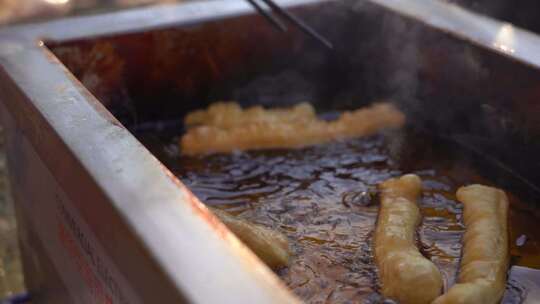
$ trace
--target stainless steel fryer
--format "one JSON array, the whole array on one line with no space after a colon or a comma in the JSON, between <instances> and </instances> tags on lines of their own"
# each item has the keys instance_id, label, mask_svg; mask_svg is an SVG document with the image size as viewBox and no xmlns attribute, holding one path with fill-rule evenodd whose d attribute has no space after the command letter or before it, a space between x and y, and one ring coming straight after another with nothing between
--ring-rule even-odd
<instances>
[{"instance_id":1,"label":"stainless steel fryer","mask_svg":"<svg viewBox=\"0 0 540 304\"><path fill-rule=\"evenodd\" d=\"M331 40L336 49L330 52L294 30L285 35L276 31L243 0L211 1L154 7L8 28L0 32L0 120L6 129L8 165L17 214L26 281L35 302L44 303L292 303L297 301L276 276L234 237L132 134L158 120L175 124L189 110L199 108L219 98L237 99L244 104L287 105L305 98L321 109L345 110L382 97L392 100L409 115L410 126L447 138L489 158L513 177L515 190L537 199L540 183L538 152L540 77L540 37L513 26L483 17L444 2L415 0L324 1L310 0L279 0Z\"/></svg>"}]
</instances>

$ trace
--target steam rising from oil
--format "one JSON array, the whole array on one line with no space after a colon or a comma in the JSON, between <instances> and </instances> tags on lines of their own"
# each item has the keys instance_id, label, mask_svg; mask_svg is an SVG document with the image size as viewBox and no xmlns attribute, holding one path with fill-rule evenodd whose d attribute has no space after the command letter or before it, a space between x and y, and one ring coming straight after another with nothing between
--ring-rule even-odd
<instances>
[{"instance_id":1,"label":"steam rising from oil","mask_svg":"<svg viewBox=\"0 0 540 304\"><path fill-rule=\"evenodd\" d=\"M328 3L328 9L298 10L298 15L333 43L336 49L330 52L302 35L295 36L291 54L279 56L274 69L248 81L230 97L248 105L254 104L285 106L304 101L312 102L319 112L337 111L355 108L379 100L389 100L397 104L407 115L409 123L430 133L449 137L479 151L485 150L495 155L494 146L506 146L510 141L528 136L520 134L520 121L515 119L510 103L516 90L513 79L530 79L529 73L499 55L495 55L471 44L379 7L369 1L345 0ZM503 16L509 21L518 20L533 26L521 3L519 12L503 1L469 1L462 0L450 2L496 17ZM513 26L507 24L501 28L500 35L492 41L501 52L512 53ZM399 151L401 138L398 134L391 150Z\"/></svg>"}]
</instances>

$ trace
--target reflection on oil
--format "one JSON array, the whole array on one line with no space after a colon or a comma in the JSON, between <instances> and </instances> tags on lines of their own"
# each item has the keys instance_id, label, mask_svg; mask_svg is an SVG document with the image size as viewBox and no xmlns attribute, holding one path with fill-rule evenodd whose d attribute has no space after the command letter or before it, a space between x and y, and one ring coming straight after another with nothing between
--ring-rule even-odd
<instances>
[{"instance_id":1,"label":"reflection on oil","mask_svg":"<svg viewBox=\"0 0 540 304\"><path fill-rule=\"evenodd\" d=\"M263 151L201 157L181 157L176 155L169 166L204 203L217 205L241 217L283 232L289 238L293 252L290 266L277 272L290 288L306 302L335 303L359 302L380 303L381 299L371 249L372 235L378 210L376 185L387 178L409 172L417 173L423 179L423 194L420 204L424 218L418 234L421 251L437 265L443 274L446 288L454 283L461 253L461 237L464 231L461 221L462 206L455 200L455 191L459 186L475 182L489 184L462 161L445 154L424 142L399 149L388 138L376 137L339 142L297 150ZM511 208L510 214L511 228L510 235L512 260L513 264L540 268L540 232L533 229L540 216L510 194ZM526 235L527 242L515 242ZM399 154L391 153L398 150Z\"/></svg>"}]
</instances>

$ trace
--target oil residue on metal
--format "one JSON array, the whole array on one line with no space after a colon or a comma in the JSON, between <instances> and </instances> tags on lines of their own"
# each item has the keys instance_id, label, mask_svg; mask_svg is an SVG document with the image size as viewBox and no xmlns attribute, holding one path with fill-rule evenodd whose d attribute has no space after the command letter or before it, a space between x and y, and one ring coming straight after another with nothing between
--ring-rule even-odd
<instances>
[{"instance_id":1,"label":"oil residue on metal","mask_svg":"<svg viewBox=\"0 0 540 304\"><path fill-rule=\"evenodd\" d=\"M424 217L418 233L418 239L423 253L432 259L443 273L446 287L454 283L461 253L461 237L464 230L461 220L462 206L455 200L455 191L461 185L473 183L491 184L482 178L463 162L421 143L414 148L406 147L400 136L376 137L338 142L302 149L262 151L193 157L175 157L168 165L190 189L206 204L217 205L241 217L282 232L289 238L293 254L289 267L277 271L278 275L302 300L312 303L376 303L384 301L379 293L376 268L374 264L371 249L372 235L378 211L377 184L388 178L410 172L418 174L423 180L423 193L420 205ZM529 205L519 201L511 195L510 228L512 263L532 267L540 267L540 232L534 230L534 224L540 217L527 209Z\"/></svg>"}]
</instances>

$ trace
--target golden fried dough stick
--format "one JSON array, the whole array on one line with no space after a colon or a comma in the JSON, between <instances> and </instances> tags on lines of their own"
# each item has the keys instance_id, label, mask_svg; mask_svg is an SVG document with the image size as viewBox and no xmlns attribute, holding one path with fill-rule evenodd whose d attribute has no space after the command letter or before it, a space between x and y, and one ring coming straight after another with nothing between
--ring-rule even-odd
<instances>
[{"instance_id":1,"label":"golden fried dough stick","mask_svg":"<svg viewBox=\"0 0 540 304\"><path fill-rule=\"evenodd\" d=\"M395 300L402 304L414 304L431 303L441 292L443 285L442 277L437 267L428 259L421 254L415 244L416 229L421 220L421 214L416 202L421 192L421 179L412 173L398 178L390 179L380 184L381 202L374 239L375 247L375 257L384 296Z\"/></svg>"},{"instance_id":2,"label":"golden fried dough stick","mask_svg":"<svg viewBox=\"0 0 540 304\"><path fill-rule=\"evenodd\" d=\"M244 125L249 123L264 122L271 123L278 122L282 123L287 122L309 121L317 119L314 108L308 103L301 103L291 108L283 109L265 109L260 106L256 106L246 109L242 109L239 104L232 102L217 102L210 105L207 110L200 110L189 113L184 120L186 126L190 126L203 125L227 128Z\"/></svg>"},{"instance_id":3,"label":"golden fried dough stick","mask_svg":"<svg viewBox=\"0 0 540 304\"><path fill-rule=\"evenodd\" d=\"M457 192L457 199L464 204L463 216L466 229L463 239L463 251L458 282L445 294L439 297L434 303L439 304L449 304L458 303L462 304L475 303L491 304L499 302L505 290L509 255L508 250L508 237L507 224L508 200L504 191L494 188L481 185L472 185L460 188Z\"/></svg>"},{"instance_id":4,"label":"golden fried dough stick","mask_svg":"<svg viewBox=\"0 0 540 304\"><path fill-rule=\"evenodd\" d=\"M208 110L197 111L187 115L185 123L188 127L188 131L182 138L180 144L182 153L188 155L221 152L230 152L236 150L301 147L326 142L337 139L372 135L381 129L401 127L405 121L405 115L389 103L380 103L350 112L345 112L336 121L326 121L318 119L312 106L306 103L301 104L289 109L278 109L266 110L260 107L241 109L237 103L218 103L210 106Z\"/></svg>"},{"instance_id":5,"label":"golden fried dough stick","mask_svg":"<svg viewBox=\"0 0 540 304\"><path fill-rule=\"evenodd\" d=\"M262 260L271 268L277 268L285 266L288 264L289 256L289 246L287 238L285 236L278 232L265 227L254 224L242 219L237 218L224 211L215 208L211 208L211 211L248 247Z\"/></svg>"}]
</instances>

